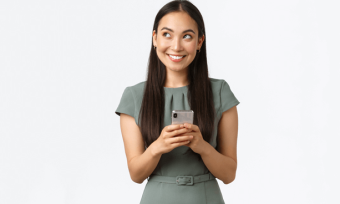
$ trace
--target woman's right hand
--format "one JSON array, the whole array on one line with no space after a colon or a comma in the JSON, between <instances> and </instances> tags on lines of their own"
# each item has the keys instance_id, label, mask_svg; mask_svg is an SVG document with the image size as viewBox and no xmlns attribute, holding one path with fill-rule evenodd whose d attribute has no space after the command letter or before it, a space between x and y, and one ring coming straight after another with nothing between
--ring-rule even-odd
<instances>
[{"instance_id":1,"label":"woman's right hand","mask_svg":"<svg viewBox=\"0 0 340 204\"><path fill-rule=\"evenodd\" d=\"M184 124L176 124L178 125L173 125L165 126L157 140L155 142L156 150L157 154L162 154L170 152L172 150L177 147L187 144L192 140L193 136L176 136L184 133L191 132L186 129L188 128L182 127L179 126Z\"/></svg>"}]
</instances>

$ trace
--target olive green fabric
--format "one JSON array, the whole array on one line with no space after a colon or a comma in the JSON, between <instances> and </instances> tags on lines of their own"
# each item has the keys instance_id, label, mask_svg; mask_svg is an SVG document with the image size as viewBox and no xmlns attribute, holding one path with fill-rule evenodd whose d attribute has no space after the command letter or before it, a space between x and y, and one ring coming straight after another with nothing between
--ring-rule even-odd
<instances>
[{"instance_id":1,"label":"olive green fabric","mask_svg":"<svg viewBox=\"0 0 340 204\"><path fill-rule=\"evenodd\" d=\"M181 185L159 182L147 182L141 199L140 204L202 204L225 204L218 184L216 179L213 180L197 183L193 185ZM202 160L197 158L197 154L192 153L188 154L183 154L190 147L180 146L167 153L162 155L158 164L152 174L163 176L169 176L173 177L180 176L195 176L210 173ZM215 126L212 139L210 143L216 150L217 147L217 126L223 112L240 103L231 90L229 85L225 80L221 79L210 78L213 94L214 104L216 112L215 122ZM126 87L124 91L119 104L115 112L118 115L124 113L134 117L136 124L138 124L138 116L142 101L145 81L132 86ZM162 128L171 124L171 116L172 110L191 110L187 98L188 86L176 88L170 88L164 87L165 96L164 125Z\"/></svg>"}]
</instances>

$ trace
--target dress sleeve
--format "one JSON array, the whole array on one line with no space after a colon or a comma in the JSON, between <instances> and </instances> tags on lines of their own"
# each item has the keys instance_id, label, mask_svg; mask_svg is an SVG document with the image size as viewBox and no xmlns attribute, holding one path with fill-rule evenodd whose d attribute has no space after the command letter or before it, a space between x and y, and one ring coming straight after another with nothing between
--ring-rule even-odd
<instances>
[{"instance_id":1,"label":"dress sleeve","mask_svg":"<svg viewBox=\"0 0 340 204\"><path fill-rule=\"evenodd\" d=\"M234 106L239 104L240 103L231 90L229 85L228 84L225 80L222 81L221 94L221 104L220 111L219 111L221 114Z\"/></svg>"},{"instance_id":2,"label":"dress sleeve","mask_svg":"<svg viewBox=\"0 0 340 204\"><path fill-rule=\"evenodd\" d=\"M135 104L134 99L132 93L132 91L128 88L130 87L126 87L123 93L119 104L115 112L119 117L121 113L127 114L133 117L134 117L135 108Z\"/></svg>"}]
</instances>

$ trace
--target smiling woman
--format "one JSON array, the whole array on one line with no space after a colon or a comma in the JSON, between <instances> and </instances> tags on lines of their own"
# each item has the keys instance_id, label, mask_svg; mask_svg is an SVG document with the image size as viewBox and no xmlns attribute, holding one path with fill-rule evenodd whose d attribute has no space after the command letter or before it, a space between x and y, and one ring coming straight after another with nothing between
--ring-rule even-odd
<instances>
[{"instance_id":1,"label":"smiling woman","mask_svg":"<svg viewBox=\"0 0 340 204\"><path fill-rule=\"evenodd\" d=\"M204 39L204 33L202 36L198 36L198 30L197 25L195 21L188 13L181 10L182 11L173 12L169 13L163 17L160 21L158 26L158 30L153 30L153 43L157 51L157 55L161 62L165 65L167 73L170 75L176 74L176 75L180 74L182 77L187 75L183 73L187 71L188 67L196 57L196 51L199 50L203 43ZM169 82L166 81L166 86Z\"/></svg>"},{"instance_id":2,"label":"smiling woman","mask_svg":"<svg viewBox=\"0 0 340 204\"><path fill-rule=\"evenodd\" d=\"M125 88L119 105L115 112L120 118L122 135L131 179L137 183L141 183L148 178L140 204L223 204L224 200L218 184L216 178L220 179L226 185L235 179L237 165L236 148L238 121L236 106L240 103L231 90L229 84L224 80L209 77L206 53L206 45L205 28L202 16L197 8L188 1L172 1L161 8L155 18L152 34L152 42L149 59L147 80ZM194 124L171 125L171 114L172 110L194 110Z\"/></svg>"}]
</instances>

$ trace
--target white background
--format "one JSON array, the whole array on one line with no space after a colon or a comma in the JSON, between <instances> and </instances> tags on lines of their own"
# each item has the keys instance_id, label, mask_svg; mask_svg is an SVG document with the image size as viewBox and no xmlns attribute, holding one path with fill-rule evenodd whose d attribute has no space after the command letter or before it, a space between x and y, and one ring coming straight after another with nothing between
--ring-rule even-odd
<instances>
[{"instance_id":1,"label":"white background","mask_svg":"<svg viewBox=\"0 0 340 204\"><path fill-rule=\"evenodd\" d=\"M120 119L114 112L118 105L124 89L145 80L154 19L158 10L169 1L134 0L124 1L1 1L0 6L0 204L42 204L139 203L146 183L140 184L134 183L129 175L120 127ZM226 80L239 101L238 167L236 180L227 186L218 179L225 203L286 203L339 203L340 199L334 195L339 192L340 175L339 156L339 97L340 57L339 5L334 1L298 0L276 1L205 1L191 0L201 12L205 20L208 62L210 77Z\"/></svg>"}]
</instances>

